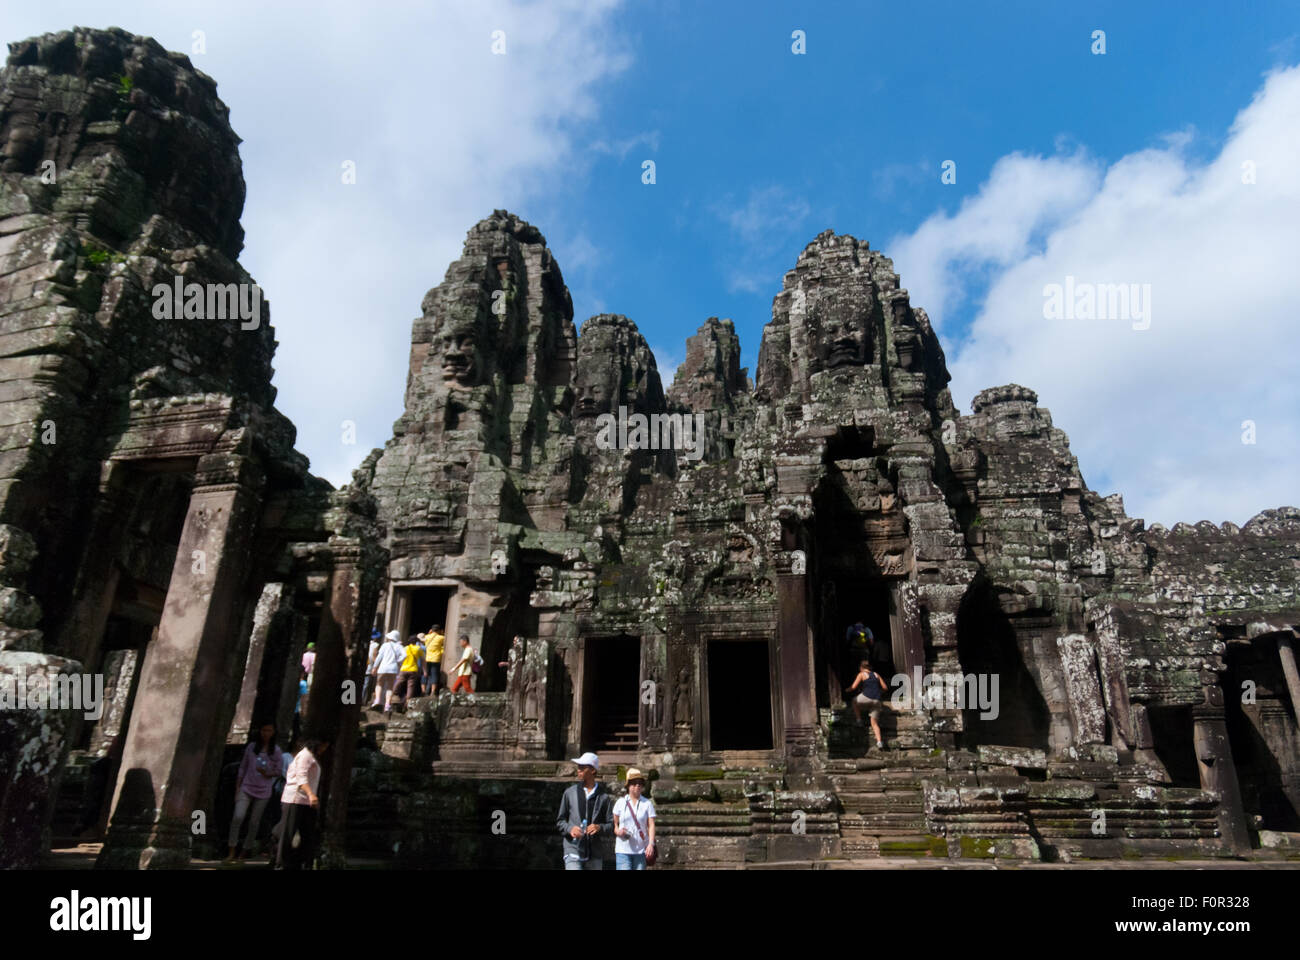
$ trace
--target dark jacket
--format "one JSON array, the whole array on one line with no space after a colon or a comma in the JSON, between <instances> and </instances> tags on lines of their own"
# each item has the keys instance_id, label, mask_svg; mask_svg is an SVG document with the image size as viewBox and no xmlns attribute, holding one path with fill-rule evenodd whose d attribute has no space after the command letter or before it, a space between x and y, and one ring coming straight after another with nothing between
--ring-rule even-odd
<instances>
[{"instance_id":1,"label":"dark jacket","mask_svg":"<svg viewBox=\"0 0 1300 960\"><path fill-rule=\"evenodd\" d=\"M612 835L612 807L614 799L601 782L597 780L592 798L592 815L589 821L600 826L600 832L594 836L575 840L568 834L573 826L581 826L586 802L585 792L581 783L575 783L566 789L562 797L557 818L557 827L564 837L563 850L566 859L572 856L581 861L592 859L609 859L606 847L612 848L608 840Z\"/></svg>"}]
</instances>

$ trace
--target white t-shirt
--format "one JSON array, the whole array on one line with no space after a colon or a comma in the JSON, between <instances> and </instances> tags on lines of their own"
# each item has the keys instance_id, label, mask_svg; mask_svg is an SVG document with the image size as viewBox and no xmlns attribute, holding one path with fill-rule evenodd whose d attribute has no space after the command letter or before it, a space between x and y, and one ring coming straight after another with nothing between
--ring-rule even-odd
<instances>
[{"instance_id":1,"label":"white t-shirt","mask_svg":"<svg viewBox=\"0 0 1300 960\"><path fill-rule=\"evenodd\" d=\"M404 655L404 648L399 642L389 641L384 644L379 651L375 667L376 674L397 674L400 669L400 665Z\"/></svg>"},{"instance_id":2,"label":"white t-shirt","mask_svg":"<svg viewBox=\"0 0 1300 960\"><path fill-rule=\"evenodd\" d=\"M613 816L618 819L620 827L628 831L625 836L615 838L615 853L640 854L644 853L649 840L649 821L656 816L653 803L649 798L643 797L636 803L635 815L630 796L624 796L615 802L613 809ZM632 822L634 817L640 828L640 834Z\"/></svg>"},{"instance_id":3,"label":"white t-shirt","mask_svg":"<svg viewBox=\"0 0 1300 960\"><path fill-rule=\"evenodd\" d=\"M298 803L307 804L309 801L306 793L300 789L301 785L308 784L313 794L317 793L321 770L320 764L307 748L303 748L295 756L286 774L286 784L281 799L282 804Z\"/></svg>"}]
</instances>

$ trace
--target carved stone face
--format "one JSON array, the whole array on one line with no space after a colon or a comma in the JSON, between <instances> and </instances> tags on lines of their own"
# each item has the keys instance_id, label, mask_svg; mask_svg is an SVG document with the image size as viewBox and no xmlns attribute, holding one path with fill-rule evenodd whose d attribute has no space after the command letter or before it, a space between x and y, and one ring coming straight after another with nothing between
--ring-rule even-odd
<instances>
[{"instance_id":1,"label":"carved stone face","mask_svg":"<svg viewBox=\"0 0 1300 960\"><path fill-rule=\"evenodd\" d=\"M444 333L439 339L439 346L444 382L464 387L473 386L478 375L477 348L477 338L472 328L465 326L461 326Z\"/></svg>"},{"instance_id":2,"label":"carved stone face","mask_svg":"<svg viewBox=\"0 0 1300 960\"><path fill-rule=\"evenodd\" d=\"M580 344L577 360L574 418L594 418L604 413L612 413L622 399L618 378L622 368L622 356L615 341L611 338L588 336L587 341Z\"/></svg>"},{"instance_id":3,"label":"carved stone face","mask_svg":"<svg viewBox=\"0 0 1300 960\"><path fill-rule=\"evenodd\" d=\"M578 381L576 385L574 414L575 418L594 418L603 413L611 412L611 389L605 377L595 376L589 366L585 372L580 357Z\"/></svg>"},{"instance_id":4,"label":"carved stone face","mask_svg":"<svg viewBox=\"0 0 1300 960\"><path fill-rule=\"evenodd\" d=\"M869 325L875 306L874 297L869 291L853 294L842 293L837 291L817 299L809 311L809 334L817 369L829 370L847 366L864 365L870 360L870 342Z\"/></svg>"}]
</instances>

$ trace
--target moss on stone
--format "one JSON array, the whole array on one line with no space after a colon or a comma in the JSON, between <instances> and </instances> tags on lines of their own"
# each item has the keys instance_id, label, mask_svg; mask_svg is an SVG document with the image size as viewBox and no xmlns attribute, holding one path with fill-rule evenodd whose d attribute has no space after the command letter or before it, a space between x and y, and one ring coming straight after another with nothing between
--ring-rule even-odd
<instances>
[{"instance_id":1,"label":"moss on stone","mask_svg":"<svg viewBox=\"0 0 1300 960\"><path fill-rule=\"evenodd\" d=\"M993 840L986 838L977 838L962 836L960 840L960 854L962 858L968 858L987 859L992 857Z\"/></svg>"},{"instance_id":2,"label":"moss on stone","mask_svg":"<svg viewBox=\"0 0 1300 960\"><path fill-rule=\"evenodd\" d=\"M921 857L933 855L946 856L946 844L943 844L942 838L928 837L916 840L898 840L888 841L882 840L879 844L879 851L881 855L919 856ZM944 851L941 855L934 853L936 839L943 847Z\"/></svg>"},{"instance_id":3,"label":"moss on stone","mask_svg":"<svg viewBox=\"0 0 1300 960\"><path fill-rule=\"evenodd\" d=\"M681 771L677 772L674 778L679 781L703 781L723 777L723 772L719 769L710 770L699 770Z\"/></svg>"}]
</instances>

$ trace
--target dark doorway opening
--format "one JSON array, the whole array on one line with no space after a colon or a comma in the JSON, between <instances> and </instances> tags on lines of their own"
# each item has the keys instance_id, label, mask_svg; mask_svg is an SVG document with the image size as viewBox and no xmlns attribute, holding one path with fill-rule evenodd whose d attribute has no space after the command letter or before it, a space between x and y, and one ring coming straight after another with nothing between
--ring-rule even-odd
<instances>
[{"instance_id":1,"label":"dark doorway opening","mask_svg":"<svg viewBox=\"0 0 1300 960\"><path fill-rule=\"evenodd\" d=\"M443 625L444 635L447 628L446 617L452 587L420 587L410 589L410 610L409 633L424 633L437 624Z\"/></svg>"},{"instance_id":2,"label":"dark doorway opening","mask_svg":"<svg viewBox=\"0 0 1300 960\"><path fill-rule=\"evenodd\" d=\"M708 648L708 677L710 744L711 750L772 750L771 667L769 657L769 643L763 640L727 641L709 641Z\"/></svg>"},{"instance_id":3,"label":"dark doorway opening","mask_svg":"<svg viewBox=\"0 0 1300 960\"><path fill-rule=\"evenodd\" d=\"M1003 611L990 585L985 581L974 584L963 600L957 614L958 654L962 674L977 676L977 686L991 691L992 679L996 675L999 684L997 717L993 717L976 704L964 704L962 744L968 750L980 744L1015 746L1049 750L1050 713L1036 681L1027 666L1012 623Z\"/></svg>"},{"instance_id":4,"label":"dark doorway opening","mask_svg":"<svg viewBox=\"0 0 1300 960\"><path fill-rule=\"evenodd\" d=\"M588 745L598 753L635 753L639 740L638 717L640 666L640 638L626 635L612 637L589 637L586 642L586 661L584 669L584 702L586 713L584 728Z\"/></svg>"},{"instance_id":5,"label":"dark doorway opening","mask_svg":"<svg viewBox=\"0 0 1300 960\"><path fill-rule=\"evenodd\" d=\"M1174 786L1198 788L1201 782L1194 744L1194 729L1191 708L1187 706L1164 707L1152 706L1147 709L1154 743L1153 748L1157 757L1169 775Z\"/></svg>"},{"instance_id":6,"label":"dark doorway opening","mask_svg":"<svg viewBox=\"0 0 1300 960\"><path fill-rule=\"evenodd\" d=\"M1297 725L1278 654L1276 636L1257 636L1252 642L1229 642L1224 657L1226 668L1222 678L1227 731L1248 823L1257 817L1265 830L1300 831L1300 759L1293 745L1300 741Z\"/></svg>"},{"instance_id":7,"label":"dark doorway opening","mask_svg":"<svg viewBox=\"0 0 1300 960\"><path fill-rule=\"evenodd\" d=\"M536 587L536 577L533 568L520 564L519 583L510 590L506 604L485 627L479 651L485 661L475 688L478 692L505 691L507 684L507 672L500 664L507 662L514 636L536 637L538 629L538 611L529 604L529 599Z\"/></svg>"},{"instance_id":8,"label":"dark doorway opening","mask_svg":"<svg viewBox=\"0 0 1300 960\"><path fill-rule=\"evenodd\" d=\"M874 582L840 584L837 593L848 601L843 610L843 620L839 632L845 659L841 675L851 682L857 674L861 659L869 659L874 669L888 678L895 673L891 627L891 592L887 582L878 580ZM865 646L849 638L849 627L860 622L869 630L868 636L875 638Z\"/></svg>"}]
</instances>

